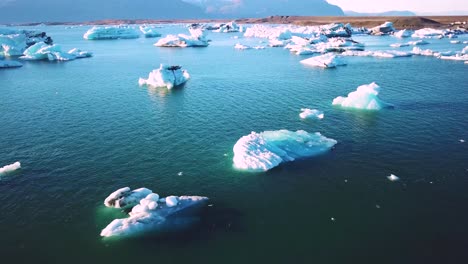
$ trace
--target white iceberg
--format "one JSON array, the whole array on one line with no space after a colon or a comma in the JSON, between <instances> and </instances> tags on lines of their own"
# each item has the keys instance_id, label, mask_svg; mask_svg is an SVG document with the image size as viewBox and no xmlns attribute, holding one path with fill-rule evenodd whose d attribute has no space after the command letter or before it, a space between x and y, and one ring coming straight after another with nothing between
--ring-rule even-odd
<instances>
[{"instance_id":1,"label":"white iceberg","mask_svg":"<svg viewBox=\"0 0 468 264\"><path fill-rule=\"evenodd\" d=\"M394 27L392 22L386 22L383 24L370 29L371 34L374 35L384 35L392 33L396 31Z\"/></svg>"},{"instance_id":2,"label":"white iceberg","mask_svg":"<svg viewBox=\"0 0 468 264\"><path fill-rule=\"evenodd\" d=\"M318 56L317 56L307 59L300 61L303 64L312 66L316 67L329 68L334 68L334 67L346 65L346 63L340 58L330 53L322 55Z\"/></svg>"},{"instance_id":3,"label":"white iceberg","mask_svg":"<svg viewBox=\"0 0 468 264\"><path fill-rule=\"evenodd\" d=\"M205 32L200 28L189 28L191 35L189 36L184 34L174 35L168 35L164 38L161 39L153 45L160 47L206 47L209 45L209 41L206 39Z\"/></svg>"},{"instance_id":4,"label":"white iceberg","mask_svg":"<svg viewBox=\"0 0 468 264\"><path fill-rule=\"evenodd\" d=\"M169 66L161 64L159 69L156 69L149 73L148 79L139 78L139 85L141 86L146 85L150 87L166 87L171 90L173 87L179 86L187 82L190 77L189 73L185 70L182 70L180 66Z\"/></svg>"},{"instance_id":5,"label":"white iceberg","mask_svg":"<svg viewBox=\"0 0 468 264\"><path fill-rule=\"evenodd\" d=\"M399 181L397 180L401 179L397 176L393 174L389 175L391 176L387 176L387 179L393 182L395 181Z\"/></svg>"},{"instance_id":6,"label":"white iceberg","mask_svg":"<svg viewBox=\"0 0 468 264\"><path fill-rule=\"evenodd\" d=\"M3 55L8 57L13 56L21 56L26 49L36 43L40 42L44 42L48 44L52 44L52 39L44 32L24 30L19 30L11 28L0 28L0 56Z\"/></svg>"},{"instance_id":7,"label":"white iceberg","mask_svg":"<svg viewBox=\"0 0 468 264\"><path fill-rule=\"evenodd\" d=\"M213 32L223 33L227 33L242 32L243 30L243 28L238 25L233 21L226 24L221 24L217 30L213 30Z\"/></svg>"},{"instance_id":8,"label":"white iceberg","mask_svg":"<svg viewBox=\"0 0 468 264\"><path fill-rule=\"evenodd\" d=\"M161 37L161 34L156 30L159 30L155 27L143 25L139 27L140 31L143 33L146 38L150 38Z\"/></svg>"},{"instance_id":9,"label":"white iceberg","mask_svg":"<svg viewBox=\"0 0 468 264\"><path fill-rule=\"evenodd\" d=\"M254 132L239 139L233 148L234 155L233 159L234 167L241 170L258 171L266 171L277 166L283 162L293 161L297 159L309 157L321 154L331 149L338 141L325 137L319 133L311 133L301 130L296 132L285 130L279 130L277 131L267 131L259 133Z\"/></svg>"},{"instance_id":10,"label":"white iceberg","mask_svg":"<svg viewBox=\"0 0 468 264\"><path fill-rule=\"evenodd\" d=\"M238 43L234 46L235 49L242 50L252 49L252 47Z\"/></svg>"},{"instance_id":11,"label":"white iceberg","mask_svg":"<svg viewBox=\"0 0 468 264\"><path fill-rule=\"evenodd\" d=\"M129 186L116 191L106 199L105 205L109 207L117 207L114 205L120 204L118 201L131 201L126 208L133 207L129 213L129 217L121 219L115 219L101 231L100 235L104 237L117 237L115 236L125 237L142 235L146 233L171 231L185 228L195 223L199 220L199 211L207 205L208 198L199 196L170 196L165 198L159 199L159 195L146 188L141 188L130 192ZM108 201L116 201L112 204ZM118 196L120 200L115 200Z\"/></svg>"},{"instance_id":12,"label":"white iceberg","mask_svg":"<svg viewBox=\"0 0 468 264\"><path fill-rule=\"evenodd\" d=\"M451 44L462 44L462 42L458 40L453 40L455 41L450 41Z\"/></svg>"},{"instance_id":13,"label":"white iceberg","mask_svg":"<svg viewBox=\"0 0 468 264\"><path fill-rule=\"evenodd\" d=\"M408 44L413 46L426 45L430 44L430 43L424 40L419 40L417 41L412 41L408 42Z\"/></svg>"},{"instance_id":14,"label":"white iceberg","mask_svg":"<svg viewBox=\"0 0 468 264\"><path fill-rule=\"evenodd\" d=\"M394 43L396 44L392 44L389 46L396 48L402 47L406 47L410 45L411 44L405 43Z\"/></svg>"},{"instance_id":15,"label":"white iceberg","mask_svg":"<svg viewBox=\"0 0 468 264\"><path fill-rule=\"evenodd\" d=\"M439 57L440 59L447 60L464 61L468 61L468 54L454 54L456 55L444 56L443 55Z\"/></svg>"},{"instance_id":16,"label":"white iceberg","mask_svg":"<svg viewBox=\"0 0 468 264\"><path fill-rule=\"evenodd\" d=\"M346 108L350 108L366 110L380 110L384 108L393 107L393 105L382 101L378 96L380 91L380 87L374 82L367 85L362 85L358 87L356 91L349 93L347 97L338 97L333 100L332 105L337 105Z\"/></svg>"},{"instance_id":17,"label":"white iceberg","mask_svg":"<svg viewBox=\"0 0 468 264\"><path fill-rule=\"evenodd\" d=\"M20 62L12 60L1 60L0 58L0 68L16 68L21 67L23 66Z\"/></svg>"},{"instance_id":18,"label":"white iceberg","mask_svg":"<svg viewBox=\"0 0 468 264\"><path fill-rule=\"evenodd\" d=\"M53 45L49 45L43 42L40 42L33 45L26 49L20 59L27 60L38 60L61 61L68 61L73 60L78 58L82 58L91 57L92 53L86 51L82 51L78 49L73 49L68 52L63 52L60 46L55 44Z\"/></svg>"},{"instance_id":19,"label":"white iceberg","mask_svg":"<svg viewBox=\"0 0 468 264\"><path fill-rule=\"evenodd\" d=\"M397 37L398 38L406 38L411 37L411 31L404 29L394 33L393 36Z\"/></svg>"},{"instance_id":20,"label":"white iceberg","mask_svg":"<svg viewBox=\"0 0 468 264\"><path fill-rule=\"evenodd\" d=\"M15 162L15 163L8 165L6 165L2 167L0 167L0 175L12 172L21 168L21 166L20 162Z\"/></svg>"},{"instance_id":21,"label":"white iceberg","mask_svg":"<svg viewBox=\"0 0 468 264\"><path fill-rule=\"evenodd\" d=\"M299 115L301 119L323 119L324 117L324 112L319 110L315 109L302 108L301 111L302 111Z\"/></svg>"},{"instance_id":22,"label":"white iceberg","mask_svg":"<svg viewBox=\"0 0 468 264\"><path fill-rule=\"evenodd\" d=\"M442 38L447 34L447 30L443 30L428 28L424 28L422 29L416 30L412 36L414 38Z\"/></svg>"},{"instance_id":23,"label":"white iceberg","mask_svg":"<svg viewBox=\"0 0 468 264\"><path fill-rule=\"evenodd\" d=\"M95 26L88 30L83 36L84 39L91 40L99 40L120 39L132 39L139 38L139 33L134 28L122 25L116 26Z\"/></svg>"}]
</instances>

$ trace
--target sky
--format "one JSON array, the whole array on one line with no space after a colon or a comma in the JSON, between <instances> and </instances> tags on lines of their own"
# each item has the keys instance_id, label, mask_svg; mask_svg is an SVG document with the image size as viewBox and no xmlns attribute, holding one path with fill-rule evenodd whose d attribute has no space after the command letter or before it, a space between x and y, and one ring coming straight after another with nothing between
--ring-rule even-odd
<instances>
[{"instance_id":1,"label":"sky","mask_svg":"<svg viewBox=\"0 0 468 264\"><path fill-rule=\"evenodd\" d=\"M340 6L343 10L359 12L379 12L392 11L396 10L401 11L406 10L418 13L440 13L460 10L467 11L468 9L468 0L328 0L329 3Z\"/></svg>"}]
</instances>

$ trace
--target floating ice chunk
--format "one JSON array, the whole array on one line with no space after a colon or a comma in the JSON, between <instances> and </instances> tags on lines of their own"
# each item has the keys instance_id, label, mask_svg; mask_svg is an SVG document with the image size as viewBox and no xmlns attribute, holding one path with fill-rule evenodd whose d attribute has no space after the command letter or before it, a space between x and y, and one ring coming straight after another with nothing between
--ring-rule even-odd
<instances>
[{"instance_id":1,"label":"floating ice chunk","mask_svg":"<svg viewBox=\"0 0 468 264\"><path fill-rule=\"evenodd\" d=\"M24 55L20 57L20 59L27 60L38 60L61 61L66 61L73 60L79 58L83 58L92 56L92 53L86 51L82 51L78 49L73 49L68 52L63 52L60 46L55 44L53 45L49 45L43 42L39 42L29 47L29 48L24 51Z\"/></svg>"},{"instance_id":2,"label":"floating ice chunk","mask_svg":"<svg viewBox=\"0 0 468 264\"><path fill-rule=\"evenodd\" d=\"M434 56L435 52L429 49L423 50L422 49L418 47L414 47L412 51L412 52L414 55L427 56Z\"/></svg>"},{"instance_id":3,"label":"floating ice chunk","mask_svg":"<svg viewBox=\"0 0 468 264\"><path fill-rule=\"evenodd\" d=\"M419 40L417 41L412 41L408 42L408 44L413 46L426 45L430 44L430 43L424 40Z\"/></svg>"},{"instance_id":4,"label":"floating ice chunk","mask_svg":"<svg viewBox=\"0 0 468 264\"><path fill-rule=\"evenodd\" d=\"M283 47L288 43L290 42L288 41L276 39L271 39L269 42L269 46L274 47Z\"/></svg>"},{"instance_id":5,"label":"floating ice chunk","mask_svg":"<svg viewBox=\"0 0 468 264\"><path fill-rule=\"evenodd\" d=\"M440 59L447 60L465 61L468 61L468 54L454 54L456 55L447 56L443 56L443 55L439 57Z\"/></svg>"},{"instance_id":6,"label":"floating ice chunk","mask_svg":"<svg viewBox=\"0 0 468 264\"><path fill-rule=\"evenodd\" d=\"M397 37L398 38L406 38L411 37L411 31L404 29L405 30L401 30L397 32L395 32L393 36Z\"/></svg>"},{"instance_id":7,"label":"floating ice chunk","mask_svg":"<svg viewBox=\"0 0 468 264\"><path fill-rule=\"evenodd\" d=\"M460 52L463 54L468 54L468 46L467 46Z\"/></svg>"},{"instance_id":8,"label":"floating ice chunk","mask_svg":"<svg viewBox=\"0 0 468 264\"><path fill-rule=\"evenodd\" d=\"M334 68L334 67L346 65L346 63L340 58L330 53L322 55L318 56L317 56L307 59L300 61L301 63L312 66L326 68Z\"/></svg>"},{"instance_id":9,"label":"floating ice chunk","mask_svg":"<svg viewBox=\"0 0 468 264\"><path fill-rule=\"evenodd\" d=\"M413 55L411 52L407 52L391 50L386 50L388 51L346 51L340 54L343 56L355 56L370 57L387 58L408 57L412 56Z\"/></svg>"},{"instance_id":10,"label":"floating ice chunk","mask_svg":"<svg viewBox=\"0 0 468 264\"><path fill-rule=\"evenodd\" d=\"M392 44L389 46L396 48L402 47L406 47L410 45L411 44L405 43L394 43L396 44Z\"/></svg>"},{"instance_id":11,"label":"floating ice chunk","mask_svg":"<svg viewBox=\"0 0 468 264\"><path fill-rule=\"evenodd\" d=\"M149 73L148 79L139 78L139 83L140 86L146 85L152 87L166 87L171 90L173 87L179 86L187 82L190 77L189 73L185 70L182 70L180 66L169 66L161 64L159 69L156 69Z\"/></svg>"},{"instance_id":12,"label":"floating ice chunk","mask_svg":"<svg viewBox=\"0 0 468 264\"><path fill-rule=\"evenodd\" d=\"M398 181L400 178L393 174L389 175L391 176L387 176L387 179L393 182L394 181Z\"/></svg>"},{"instance_id":13,"label":"floating ice chunk","mask_svg":"<svg viewBox=\"0 0 468 264\"><path fill-rule=\"evenodd\" d=\"M347 97L338 97L333 100L332 105L337 105L346 108L350 108L366 110L380 110L384 108L392 107L393 105L387 103L382 101L378 96L381 88L374 82L367 85L362 85L358 87L356 91L349 93Z\"/></svg>"},{"instance_id":14,"label":"floating ice chunk","mask_svg":"<svg viewBox=\"0 0 468 264\"><path fill-rule=\"evenodd\" d=\"M208 203L208 198L199 196L171 196L160 199L158 194L150 192L145 195L141 195L133 200L133 207L127 218L114 220L106 227L101 231L100 235L104 237L112 237L119 236L124 237L141 235L145 233L172 230L183 229L195 223L199 220L199 211ZM118 197L122 192L127 193L134 193L140 190L149 190L145 188L142 188L132 191L128 188L123 188L113 193L109 197L113 196Z\"/></svg>"},{"instance_id":15,"label":"floating ice chunk","mask_svg":"<svg viewBox=\"0 0 468 264\"><path fill-rule=\"evenodd\" d=\"M429 28L424 28L422 29L416 30L412 36L412 37L417 38L429 38L434 37L439 38L443 38L447 32L447 30L441 30Z\"/></svg>"},{"instance_id":16,"label":"floating ice chunk","mask_svg":"<svg viewBox=\"0 0 468 264\"><path fill-rule=\"evenodd\" d=\"M26 49L30 46L36 43L40 42L44 42L48 44L52 44L52 40L45 32L25 30L19 30L11 28L0 28L0 56L3 55L8 57L11 56L21 56Z\"/></svg>"},{"instance_id":17,"label":"floating ice chunk","mask_svg":"<svg viewBox=\"0 0 468 264\"><path fill-rule=\"evenodd\" d=\"M139 203L145 197L152 193L152 191L148 189L144 188L137 189L133 191L128 187L123 188L119 189L114 192L107 197L104 202L105 206L110 207L121 208L125 208L132 207Z\"/></svg>"},{"instance_id":18,"label":"floating ice chunk","mask_svg":"<svg viewBox=\"0 0 468 264\"><path fill-rule=\"evenodd\" d=\"M239 139L233 148L234 153L233 162L235 168L244 170L255 171L266 171L277 166L283 162L293 161L296 159L314 156L325 152L331 149L337 142L336 140L327 138L318 133L312 134L302 130L296 132L285 130L280 130L276 131L267 131L260 133L253 132L250 134Z\"/></svg>"},{"instance_id":19,"label":"floating ice chunk","mask_svg":"<svg viewBox=\"0 0 468 264\"><path fill-rule=\"evenodd\" d=\"M74 48L69 51L68 50L68 54L70 54L76 57L77 58L83 58L92 57L92 53L87 51L83 51L79 49L75 48Z\"/></svg>"},{"instance_id":20,"label":"floating ice chunk","mask_svg":"<svg viewBox=\"0 0 468 264\"><path fill-rule=\"evenodd\" d=\"M243 50L252 49L252 47L238 43L237 43L234 48L239 50Z\"/></svg>"},{"instance_id":21,"label":"floating ice chunk","mask_svg":"<svg viewBox=\"0 0 468 264\"><path fill-rule=\"evenodd\" d=\"M134 28L122 25L116 26L95 26L88 30L83 36L84 39L91 40L98 40L119 39L130 39L139 38L139 34Z\"/></svg>"},{"instance_id":22,"label":"floating ice chunk","mask_svg":"<svg viewBox=\"0 0 468 264\"><path fill-rule=\"evenodd\" d=\"M157 28L155 27L144 25L143 25L139 27L140 31L143 33L146 38L150 38L161 37L161 35L158 31L157 33Z\"/></svg>"},{"instance_id":23,"label":"floating ice chunk","mask_svg":"<svg viewBox=\"0 0 468 264\"><path fill-rule=\"evenodd\" d=\"M161 39L153 45L160 47L206 47L209 45L209 41L206 39L205 32L200 28L190 28L189 30L191 34L190 36L184 34L174 35L169 35Z\"/></svg>"},{"instance_id":24,"label":"floating ice chunk","mask_svg":"<svg viewBox=\"0 0 468 264\"><path fill-rule=\"evenodd\" d=\"M1 60L0 58L0 68L15 68L24 66L20 63L20 62L12 60Z\"/></svg>"},{"instance_id":25,"label":"floating ice chunk","mask_svg":"<svg viewBox=\"0 0 468 264\"><path fill-rule=\"evenodd\" d=\"M226 24L221 24L218 30L213 30L213 32L224 33L242 32L244 30L233 21Z\"/></svg>"},{"instance_id":26,"label":"floating ice chunk","mask_svg":"<svg viewBox=\"0 0 468 264\"><path fill-rule=\"evenodd\" d=\"M322 111L315 109L302 108L301 111L303 111L299 114L300 118L305 119L322 119L324 118L324 114L323 111Z\"/></svg>"},{"instance_id":27,"label":"floating ice chunk","mask_svg":"<svg viewBox=\"0 0 468 264\"><path fill-rule=\"evenodd\" d=\"M451 44L461 44L462 42L458 40L453 40L455 41L450 41Z\"/></svg>"},{"instance_id":28,"label":"floating ice chunk","mask_svg":"<svg viewBox=\"0 0 468 264\"><path fill-rule=\"evenodd\" d=\"M21 168L21 163L19 162L15 162L15 163L8 165L6 165L0 168L0 175L12 172Z\"/></svg>"},{"instance_id":29,"label":"floating ice chunk","mask_svg":"<svg viewBox=\"0 0 468 264\"><path fill-rule=\"evenodd\" d=\"M385 23L381 25L370 29L371 34L374 35L384 35L392 33L396 31L394 27L392 22L385 22Z\"/></svg>"},{"instance_id":30,"label":"floating ice chunk","mask_svg":"<svg viewBox=\"0 0 468 264\"><path fill-rule=\"evenodd\" d=\"M461 143L465 143L465 140L464 139L460 139L459 142Z\"/></svg>"}]
</instances>

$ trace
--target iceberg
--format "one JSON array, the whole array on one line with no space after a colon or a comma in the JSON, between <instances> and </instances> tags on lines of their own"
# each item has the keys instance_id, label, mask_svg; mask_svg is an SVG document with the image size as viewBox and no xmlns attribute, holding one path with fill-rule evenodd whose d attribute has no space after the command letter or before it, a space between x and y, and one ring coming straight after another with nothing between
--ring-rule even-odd
<instances>
[{"instance_id":1,"label":"iceberg","mask_svg":"<svg viewBox=\"0 0 468 264\"><path fill-rule=\"evenodd\" d=\"M190 77L189 73L185 70L182 70L180 66L169 66L161 64L159 69L156 69L149 73L148 79L139 78L139 85L141 86L145 85L156 88L159 87L166 87L171 90L174 87L179 86L187 82Z\"/></svg>"},{"instance_id":2,"label":"iceberg","mask_svg":"<svg viewBox=\"0 0 468 264\"><path fill-rule=\"evenodd\" d=\"M78 58L82 58L91 57L92 53L86 51L82 51L78 49L73 49L68 52L63 52L60 46L55 44L53 45L49 45L43 42L39 42L27 48L24 52L22 56L18 58L25 60L38 60L61 61L68 61L73 60Z\"/></svg>"},{"instance_id":3,"label":"iceberg","mask_svg":"<svg viewBox=\"0 0 468 264\"><path fill-rule=\"evenodd\" d=\"M407 52L391 50L385 51L353 51L349 50L342 53L340 54L343 56L356 56L367 57L388 58L409 57L413 55L411 52Z\"/></svg>"},{"instance_id":4,"label":"iceberg","mask_svg":"<svg viewBox=\"0 0 468 264\"><path fill-rule=\"evenodd\" d=\"M347 64L342 60L342 59L330 53L322 55L318 56L317 56L307 59L300 61L303 64L316 67L329 68L334 68L338 66L342 66Z\"/></svg>"},{"instance_id":5,"label":"iceberg","mask_svg":"<svg viewBox=\"0 0 468 264\"><path fill-rule=\"evenodd\" d=\"M396 44L391 44L390 46L395 48L404 47L410 46L410 44L406 43L394 43Z\"/></svg>"},{"instance_id":6,"label":"iceberg","mask_svg":"<svg viewBox=\"0 0 468 264\"><path fill-rule=\"evenodd\" d=\"M419 40L417 41L412 41L408 42L408 44L414 46L425 45L430 44L430 43L424 40Z\"/></svg>"},{"instance_id":7,"label":"iceberg","mask_svg":"<svg viewBox=\"0 0 468 264\"><path fill-rule=\"evenodd\" d=\"M235 49L242 50L252 49L252 47L238 43L234 46Z\"/></svg>"},{"instance_id":8,"label":"iceberg","mask_svg":"<svg viewBox=\"0 0 468 264\"><path fill-rule=\"evenodd\" d=\"M143 33L146 38L150 38L161 37L161 34L156 31L158 30L154 27L142 25L142 26L139 27L140 31Z\"/></svg>"},{"instance_id":9,"label":"iceberg","mask_svg":"<svg viewBox=\"0 0 468 264\"><path fill-rule=\"evenodd\" d=\"M315 109L302 108L301 111L302 111L299 115L301 119L323 119L324 117L324 112L319 110Z\"/></svg>"},{"instance_id":10,"label":"iceberg","mask_svg":"<svg viewBox=\"0 0 468 264\"><path fill-rule=\"evenodd\" d=\"M139 38L139 34L134 28L122 25L117 26L95 26L88 30L83 36L84 39L91 40L100 40L121 39L132 39Z\"/></svg>"},{"instance_id":11,"label":"iceberg","mask_svg":"<svg viewBox=\"0 0 468 264\"><path fill-rule=\"evenodd\" d=\"M119 201L131 202L125 204L127 208L132 208L127 218L119 219L114 220L101 231L100 235L104 237L128 237L142 235L150 233L179 230L190 226L199 221L199 213L207 204L209 198L200 196L170 196L160 199L159 195L146 188L141 188L130 192L129 186L118 190L113 193L106 199L105 203L106 207L123 208L118 206L122 205Z\"/></svg>"},{"instance_id":12,"label":"iceberg","mask_svg":"<svg viewBox=\"0 0 468 264\"><path fill-rule=\"evenodd\" d=\"M454 54L456 55L447 56L443 56L443 55L439 57L440 59L447 60L464 61L468 61L468 54Z\"/></svg>"},{"instance_id":13,"label":"iceberg","mask_svg":"<svg viewBox=\"0 0 468 264\"><path fill-rule=\"evenodd\" d=\"M319 133L311 133L301 130L295 132L286 130L279 130L277 131L267 131L259 133L254 132L239 139L233 148L234 155L233 159L234 167L238 169L252 171L266 171L275 167L284 162L294 161L294 160L318 155L330 150L333 146L337 144L337 140L327 138Z\"/></svg>"},{"instance_id":14,"label":"iceberg","mask_svg":"<svg viewBox=\"0 0 468 264\"><path fill-rule=\"evenodd\" d=\"M21 56L26 49L30 46L34 45L35 43L42 42L49 44L53 43L52 39L44 32L23 30L19 30L8 28L0 28L0 54L8 57L13 56Z\"/></svg>"},{"instance_id":15,"label":"iceberg","mask_svg":"<svg viewBox=\"0 0 468 264\"><path fill-rule=\"evenodd\" d=\"M393 174L389 175L391 176L387 176L387 179L393 182L395 181L399 181L397 180L401 179L397 176Z\"/></svg>"},{"instance_id":16,"label":"iceberg","mask_svg":"<svg viewBox=\"0 0 468 264\"><path fill-rule=\"evenodd\" d=\"M396 31L394 27L392 22L386 22L383 24L370 29L370 33L373 35L385 35L390 34Z\"/></svg>"},{"instance_id":17,"label":"iceberg","mask_svg":"<svg viewBox=\"0 0 468 264\"><path fill-rule=\"evenodd\" d=\"M332 105L337 105L346 108L350 108L366 110L380 110L386 108L393 107L393 105L382 101L378 96L380 91L380 87L374 82L367 85L362 85L358 87L356 91L349 93L347 97L338 97L333 100Z\"/></svg>"},{"instance_id":18,"label":"iceberg","mask_svg":"<svg viewBox=\"0 0 468 264\"><path fill-rule=\"evenodd\" d=\"M21 62L10 60L1 60L0 58L0 69L3 68L16 68L24 66L20 63Z\"/></svg>"},{"instance_id":19,"label":"iceberg","mask_svg":"<svg viewBox=\"0 0 468 264\"><path fill-rule=\"evenodd\" d=\"M213 32L224 33L228 33L241 32L243 31L242 27L239 26L233 21L226 24L221 24L217 30L213 30Z\"/></svg>"},{"instance_id":20,"label":"iceberg","mask_svg":"<svg viewBox=\"0 0 468 264\"><path fill-rule=\"evenodd\" d=\"M428 28L424 28L415 31L412 36L414 38L442 38L448 33L447 30L443 30Z\"/></svg>"},{"instance_id":21,"label":"iceberg","mask_svg":"<svg viewBox=\"0 0 468 264\"><path fill-rule=\"evenodd\" d=\"M184 34L174 35L168 35L164 38L160 39L159 41L154 44L154 46L163 47L207 47L209 44L204 32L202 28L189 28L191 35L189 36Z\"/></svg>"},{"instance_id":22,"label":"iceberg","mask_svg":"<svg viewBox=\"0 0 468 264\"><path fill-rule=\"evenodd\" d=\"M12 172L21 168L21 166L20 162L15 162L15 163L8 165L6 165L2 167L0 167L0 175L5 174Z\"/></svg>"},{"instance_id":23,"label":"iceberg","mask_svg":"<svg viewBox=\"0 0 468 264\"><path fill-rule=\"evenodd\" d=\"M406 38L411 37L411 32L408 30L404 29L394 33L393 36L399 38Z\"/></svg>"}]
</instances>

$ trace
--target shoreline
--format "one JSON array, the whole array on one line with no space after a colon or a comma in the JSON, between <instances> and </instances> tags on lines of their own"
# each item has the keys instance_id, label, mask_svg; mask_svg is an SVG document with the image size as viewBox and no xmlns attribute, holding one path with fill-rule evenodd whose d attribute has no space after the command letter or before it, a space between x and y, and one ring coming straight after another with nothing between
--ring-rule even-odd
<instances>
[{"instance_id":1,"label":"shoreline","mask_svg":"<svg viewBox=\"0 0 468 264\"><path fill-rule=\"evenodd\" d=\"M7 26L35 26L43 24L48 26L59 25L112 25L127 24L131 25L148 24L171 24L182 23L186 24L197 23L223 23L233 21L240 24L282 24L304 26L315 26L333 23L349 23L354 27L365 27L369 28L377 26L389 21L394 23L394 27L398 29L419 29L428 27L435 28L464 28L468 29L468 16L366 16L362 17L344 16L326 16L322 17L314 16L272 16L264 18L223 19L176 19L172 20L146 19L115 19L99 20L80 22L46 22L30 23L4 24ZM461 24L452 24L450 23L461 22Z\"/></svg>"}]
</instances>

